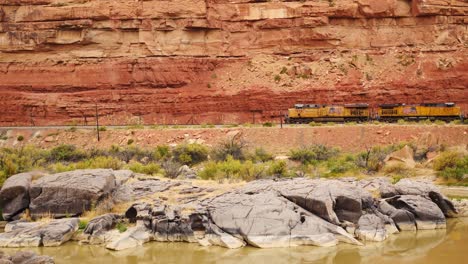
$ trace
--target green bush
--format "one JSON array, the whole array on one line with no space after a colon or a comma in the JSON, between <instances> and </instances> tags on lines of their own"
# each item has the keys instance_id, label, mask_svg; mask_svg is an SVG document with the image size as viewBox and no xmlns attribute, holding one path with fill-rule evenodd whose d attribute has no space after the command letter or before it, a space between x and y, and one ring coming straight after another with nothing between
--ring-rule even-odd
<instances>
[{"instance_id":1,"label":"green bush","mask_svg":"<svg viewBox=\"0 0 468 264\"><path fill-rule=\"evenodd\" d=\"M127 141L127 145L130 145L134 143L134 139L128 139Z\"/></svg>"},{"instance_id":2,"label":"green bush","mask_svg":"<svg viewBox=\"0 0 468 264\"><path fill-rule=\"evenodd\" d=\"M466 180L464 175L468 175L468 156L458 152L452 151L447 151L442 153L437 157L435 158L433 166L434 170L438 171L438 176L444 177L446 179L453 179L459 181Z\"/></svg>"},{"instance_id":3,"label":"green bush","mask_svg":"<svg viewBox=\"0 0 468 264\"><path fill-rule=\"evenodd\" d=\"M173 154L174 160L182 164L191 165L189 166L194 165L204 161L207 160L208 156L208 149L204 146L203 145L194 143L195 144L185 144L179 145L173 150Z\"/></svg>"},{"instance_id":4,"label":"green bush","mask_svg":"<svg viewBox=\"0 0 468 264\"><path fill-rule=\"evenodd\" d=\"M286 161L282 160L278 160L280 161L274 161L270 162L268 170L268 174L270 175L277 176L286 176L288 171L287 169L287 165Z\"/></svg>"},{"instance_id":5,"label":"green bush","mask_svg":"<svg viewBox=\"0 0 468 264\"><path fill-rule=\"evenodd\" d=\"M83 219L80 219L79 224L79 230L84 230L88 224L88 221Z\"/></svg>"},{"instance_id":6,"label":"green bush","mask_svg":"<svg viewBox=\"0 0 468 264\"><path fill-rule=\"evenodd\" d=\"M53 162L59 162L61 161L72 162L81 160L87 157L86 153L83 151L78 150L74 145L64 145L64 144L56 147L51 150L49 154L48 161Z\"/></svg>"},{"instance_id":7,"label":"green bush","mask_svg":"<svg viewBox=\"0 0 468 264\"><path fill-rule=\"evenodd\" d=\"M24 136L20 135L17 137L17 141L21 142L22 141L24 140Z\"/></svg>"},{"instance_id":8,"label":"green bush","mask_svg":"<svg viewBox=\"0 0 468 264\"><path fill-rule=\"evenodd\" d=\"M222 161L226 160L228 156L230 156L235 159L237 159L244 160L245 158L244 147L245 149L246 144L243 140L235 138L232 138L234 139L224 141L220 145L213 149L212 154L212 155L215 160Z\"/></svg>"},{"instance_id":9,"label":"green bush","mask_svg":"<svg viewBox=\"0 0 468 264\"><path fill-rule=\"evenodd\" d=\"M98 130L103 132L106 131L107 131L107 127L105 126L99 126L99 129Z\"/></svg>"},{"instance_id":10,"label":"green bush","mask_svg":"<svg viewBox=\"0 0 468 264\"><path fill-rule=\"evenodd\" d=\"M171 156L171 152L169 146L165 145L159 145L161 146L157 146L153 154L153 158L156 160L166 160L170 158Z\"/></svg>"},{"instance_id":11,"label":"green bush","mask_svg":"<svg viewBox=\"0 0 468 264\"><path fill-rule=\"evenodd\" d=\"M256 148L253 153L251 153L247 155L247 159L252 161L255 162L266 162L272 160L273 160L273 156L264 149L262 148Z\"/></svg>"},{"instance_id":12,"label":"green bush","mask_svg":"<svg viewBox=\"0 0 468 264\"><path fill-rule=\"evenodd\" d=\"M128 169L136 173L140 173L150 175L155 175L161 172L161 168L159 164L153 163L143 164L139 162L135 161L131 161L128 165Z\"/></svg>"},{"instance_id":13,"label":"green bush","mask_svg":"<svg viewBox=\"0 0 468 264\"><path fill-rule=\"evenodd\" d=\"M336 176L341 175L347 173L352 173L358 170L358 168L355 162L355 158L351 155L347 155L335 159L331 159L326 162L326 167L327 167L329 171L326 176Z\"/></svg>"},{"instance_id":14,"label":"green bush","mask_svg":"<svg viewBox=\"0 0 468 264\"><path fill-rule=\"evenodd\" d=\"M273 123L271 122L265 122L264 124L263 122L263 127L273 127Z\"/></svg>"},{"instance_id":15,"label":"green bush","mask_svg":"<svg viewBox=\"0 0 468 264\"><path fill-rule=\"evenodd\" d=\"M243 162L239 160L233 159L231 155L225 160L220 162L210 161L206 163L204 167L199 173L199 177L203 179L219 180L222 179L235 179L249 181L265 177L266 167L264 164L256 164L249 160Z\"/></svg>"},{"instance_id":16,"label":"green bush","mask_svg":"<svg viewBox=\"0 0 468 264\"><path fill-rule=\"evenodd\" d=\"M122 161L114 157L112 157L98 156L98 157L87 159L79 162L75 164L75 169L93 169L104 168L116 170L122 169L123 165Z\"/></svg>"},{"instance_id":17,"label":"green bush","mask_svg":"<svg viewBox=\"0 0 468 264\"><path fill-rule=\"evenodd\" d=\"M290 159L296 161L300 162L303 164L313 164L319 161L324 161L329 159L338 155L339 150L335 148L331 148L320 144L316 144L294 150L291 150L290 155Z\"/></svg>"}]
</instances>

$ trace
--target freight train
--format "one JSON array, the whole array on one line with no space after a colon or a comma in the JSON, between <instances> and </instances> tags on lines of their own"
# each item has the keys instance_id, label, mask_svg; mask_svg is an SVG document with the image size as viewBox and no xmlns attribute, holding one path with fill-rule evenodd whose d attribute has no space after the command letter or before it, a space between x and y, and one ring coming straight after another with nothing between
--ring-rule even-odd
<instances>
[{"instance_id":1,"label":"freight train","mask_svg":"<svg viewBox=\"0 0 468 264\"><path fill-rule=\"evenodd\" d=\"M298 123L323 122L361 122L375 120L385 122L395 122L401 119L406 121L433 120L453 121L454 120L463 120L463 116L461 108L452 103L425 103L421 104L382 104L375 108L371 108L368 104L355 104L333 105L307 104L297 104L292 108L288 110L288 114L285 118L285 122L293 124Z\"/></svg>"}]
</instances>

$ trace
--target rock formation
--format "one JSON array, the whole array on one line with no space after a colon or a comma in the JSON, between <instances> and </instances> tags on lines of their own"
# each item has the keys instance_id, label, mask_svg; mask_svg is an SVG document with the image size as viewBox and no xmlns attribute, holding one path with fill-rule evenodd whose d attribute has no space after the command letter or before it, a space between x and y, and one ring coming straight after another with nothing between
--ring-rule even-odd
<instances>
[{"instance_id":1,"label":"rock formation","mask_svg":"<svg viewBox=\"0 0 468 264\"><path fill-rule=\"evenodd\" d=\"M216 245L228 248L238 248L248 245L261 248L286 247L304 245L333 246L341 242L359 245L368 241L382 241L399 232L446 228L446 218L466 214L466 204L454 203L439 192L437 187L428 182L404 179L393 185L384 178L361 180L346 178L335 180L301 178L254 181L230 190L195 186L188 180L161 180L133 174L128 171L98 170L78 170L72 172L53 174L32 181L29 174L19 174L8 179L0 193L0 199L8 201L9 189L24 179L30 183L31 188L20 188L21 193L30 192L30 200L24 200L19 208L29 208L33 216L40 217L39 212L46 212L53 217L64 217L65 211L72 215L79 215L90 209L89 202L99 207L106 199L111 207L116 203L125 203L127 210L121 214L108 213L92 218L82 232L73 238L81 243L104 244L108 249L121 250L138 246L151 241L197 243L204 246ZM64 219L30 222L22 220L9 222L0 237L0 247L57 246L71 239L78 227L78 218L64 218ZM37 197L50 197L38 206ZM17 204L14 200L7 207L12 208ZM42 193L36 190L42 188Z\"/></svg>"},{"instance_id":2,"label":"rock formation","mask_svg":"<svg viewBox=\"0 0 468 264\"><path fill-rule=\"evenodd\" d=\"M99 108L102 122L108 124L143 123L200 123L251 122L253 114L258 119L270 119L297 102L322 103L366 102L373 104L399 102L408 103L453 101L462 105L467 111L468 61L466 25L468 8L466 1L452 0L332 0L310 1L181 0L171 1L147 0L43 0L39 1L19 0L10 1L2 0L0 4L0 97L1 125L36 125L93 122L95 105Z\"/></svg>"}]
</instances>

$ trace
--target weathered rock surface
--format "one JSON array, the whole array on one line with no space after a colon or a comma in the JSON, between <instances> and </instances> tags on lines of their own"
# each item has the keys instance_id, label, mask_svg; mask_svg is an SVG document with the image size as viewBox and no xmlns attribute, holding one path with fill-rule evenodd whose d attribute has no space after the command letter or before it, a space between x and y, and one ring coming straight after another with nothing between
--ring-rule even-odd
<instances>
[{"instance_id":1,"label":"weathered rock surface","mask_svg":"<svg viewBox=\"0 0 468 264\"><path fill-rule=\"evenodd\" d=\"M214 223L219 227L234 236L241 237L250 245L263 248L274 247L282 247L304 245L329 246L335 245L340 241L355 244L361 244L340 227L332 224L312 214L274 192L262 192L251 194L234 193L223 195L212 200L209 207L210 215Z\"/></svg>"},{"instance_id":2,"label":"weathered rock surface","mask_svg":"<svg viewBox=\"0 0 468 264\"><path fill-rule=\"evenodd\" d=\"M373 214L367 214L360 217L357 225L358 227L355 232L358 238L363 241L374 241L379 242L385 240L388 236L384 221L379 217Z\"/></svg>"},{"instance_id":3,"label":"weathered rock surface","mask_svg":"<svg viewBox=\"0 0 468 264\"><path fill-rule=\"evenodd\" d=\"M30 195L31 202L29 206L32 217L39 217L46 214L51 214L56 217L76 216L91 208L110 195L116 186L116 181L112 170L104 169L98 169L94 170L79 170L49 175L41 178L31 184Z\"/></svg>"},{"instance_id":4,"label":"weathered rock surface","mask_svg":"<svg viewBox=\"0 0 468 264\"><path fill-rule=\"evenodd\" d=\"M63 124L68 121L88 122L94 115L94 101L98 100L103 123L132 123L136 118L146 123L189 123L196 115L198 123L249 122L253 112L259 113L257 118L266 120L307 97L312 103L369 102L373 104L393 102L419 103L423 101L453 101L467 108L466 95L468 60L466 31L467 7L463 1L382 0L296 1L200 1L188 0L166 1L100 0L78 1L59 0L55 1L0 1L0 69L1 125ZM273 76L281 72L285 66L288 74L281 74L281 81L275 81Z\"/></svg>"},{"instance_id":5,"label":"weathered rock surface","mask_svg":"<svg viewBox=\"0 0 468 264\"><path fill-rule=\"evenodd\" d=\"M428 182L403 179L394 185L382 178L359 180L350 177L334 180L299 178L254 181L227 191L216 187L197 186L194 182L183 180L161 180L135 175L127 171L97 170L82 170L45 176L31 183L30 191L31 203L28 207L32 209L47 196L53 203L44 202L40 209L57 217L63 216L63 212L71 213L60 207L76 208L77 204L100 203L103 199L115 202L133 202L124 215L106 214L91 219L82 234L73 238L81 243L102 244L113 250L120 250L139 246L150 241L197 243L204 246L215 245L230 248L237 248L247 245L263 248L298 246L303 245L332 246L342 242L360 245L362 241L383 241L392 234L401 231L446 228L446 217L459 216L467 213L464 202L452 202L440 193L437 188ZM0 247L57 246L71 239L78 227L78 218L32 222L16 221L6 224L5 233L0 234ZM121 233L115 228L118 222L128 223L128 229Z\"/></svg>"},{"instance_id":6,"label":"weathered rock surface","mask_svg":"<svg viewBox=\"0 0 468 264\"><path fill-rule=\"evenodd\" d=\"M0 263L5 264L53 264L55 263L52 257L43 255L39 255L33 252L29 251L20 251L15 254L16 255L9 256L5 254L6 253L0 251Z\"/></svg>"},{"instance_id":7,"label":"weathered rock surface","mask_svg":"<svg viewBox=\"0 0 468 264\"><path fill-rule=\"evenodd\" d=\"M43 246L47 247L52 246L58 246L70 240L73 235L78 229L79 219L77 218L70 218L66 219L52 220L49 222L26 222L16 221L8 223L5 228L5 232L0 234L0 247L34 247Z\"/></svg>"},{"instance_id":8,"label":"weathered rock surface","mask_svg":"<svg viewBox=\"0 0 468 264\"><path fill-rule=\"evenodd\" d=\"M118 221L119 217L118 215L114 214L106 214L94 218L89 221L83 232L83 233L96 236L97 235L103 234L105 232L114 228Z\"/></svg>"},{"instance_id":9,"label":"weathered rock surface","mask_svg":"<svg viewBox=\"0 0 468 264\"><path fill-rule=\"evenodd\" d=\"M415 218L416 226L418 230L431 229L446 228L446 222L445 217L441 209L434 203L430 200L426 198L420 196L412 195L400 195L402 196L397 196L388 200L389 203L398 209L403 209L413 214Z\"/></svg>"},{"instance_id":10,"label":"weathered rock surface","mask_svg":"<svg viewBox=\"0 0 468 264\"><path fill-rule=\"evenodd\" d=\"M29 190L32 178L32 175L29 173L23 173L15 175L8 178L3 185L0 191L0 201L2 209L2 215L5 220L12 220L18 217L20 213L24 211L29 205Z\"/></svg>"}]
</instances>

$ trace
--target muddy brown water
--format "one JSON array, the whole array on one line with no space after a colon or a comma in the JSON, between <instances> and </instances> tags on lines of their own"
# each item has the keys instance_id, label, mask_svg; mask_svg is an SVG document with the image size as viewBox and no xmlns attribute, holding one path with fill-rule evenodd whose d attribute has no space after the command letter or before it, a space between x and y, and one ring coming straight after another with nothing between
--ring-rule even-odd
<instances>
[{"instance_id":1,"label":"muddy brown water","mask_svg":"<svg viewBox=\"0 0 468 264\"><path fill-rule=\"evenodd\" d=\"M422 263L426 264L439 263L468 263L468 218L449 219L447 230L433 230L413 232L403 232L392 236L382 243L368 243L362 247L345 244L341 244L335 247L301 247L270 249L260 249L249 247L232 250L216 247L203 247L196 244L182 243L162 243L152 242L138 248L121 251L111 251L99 246L81 246L73 242L68 243L60 247L52 248L37 248L27 249L42 254L54 256L56 263L79 264L88 263L111 264L160 263L219 263L238 264L251 263L255 264L298 263L368 263L377 264ZM0 249L11 254L21 249Z\"/></svg>"}]
</instances>

